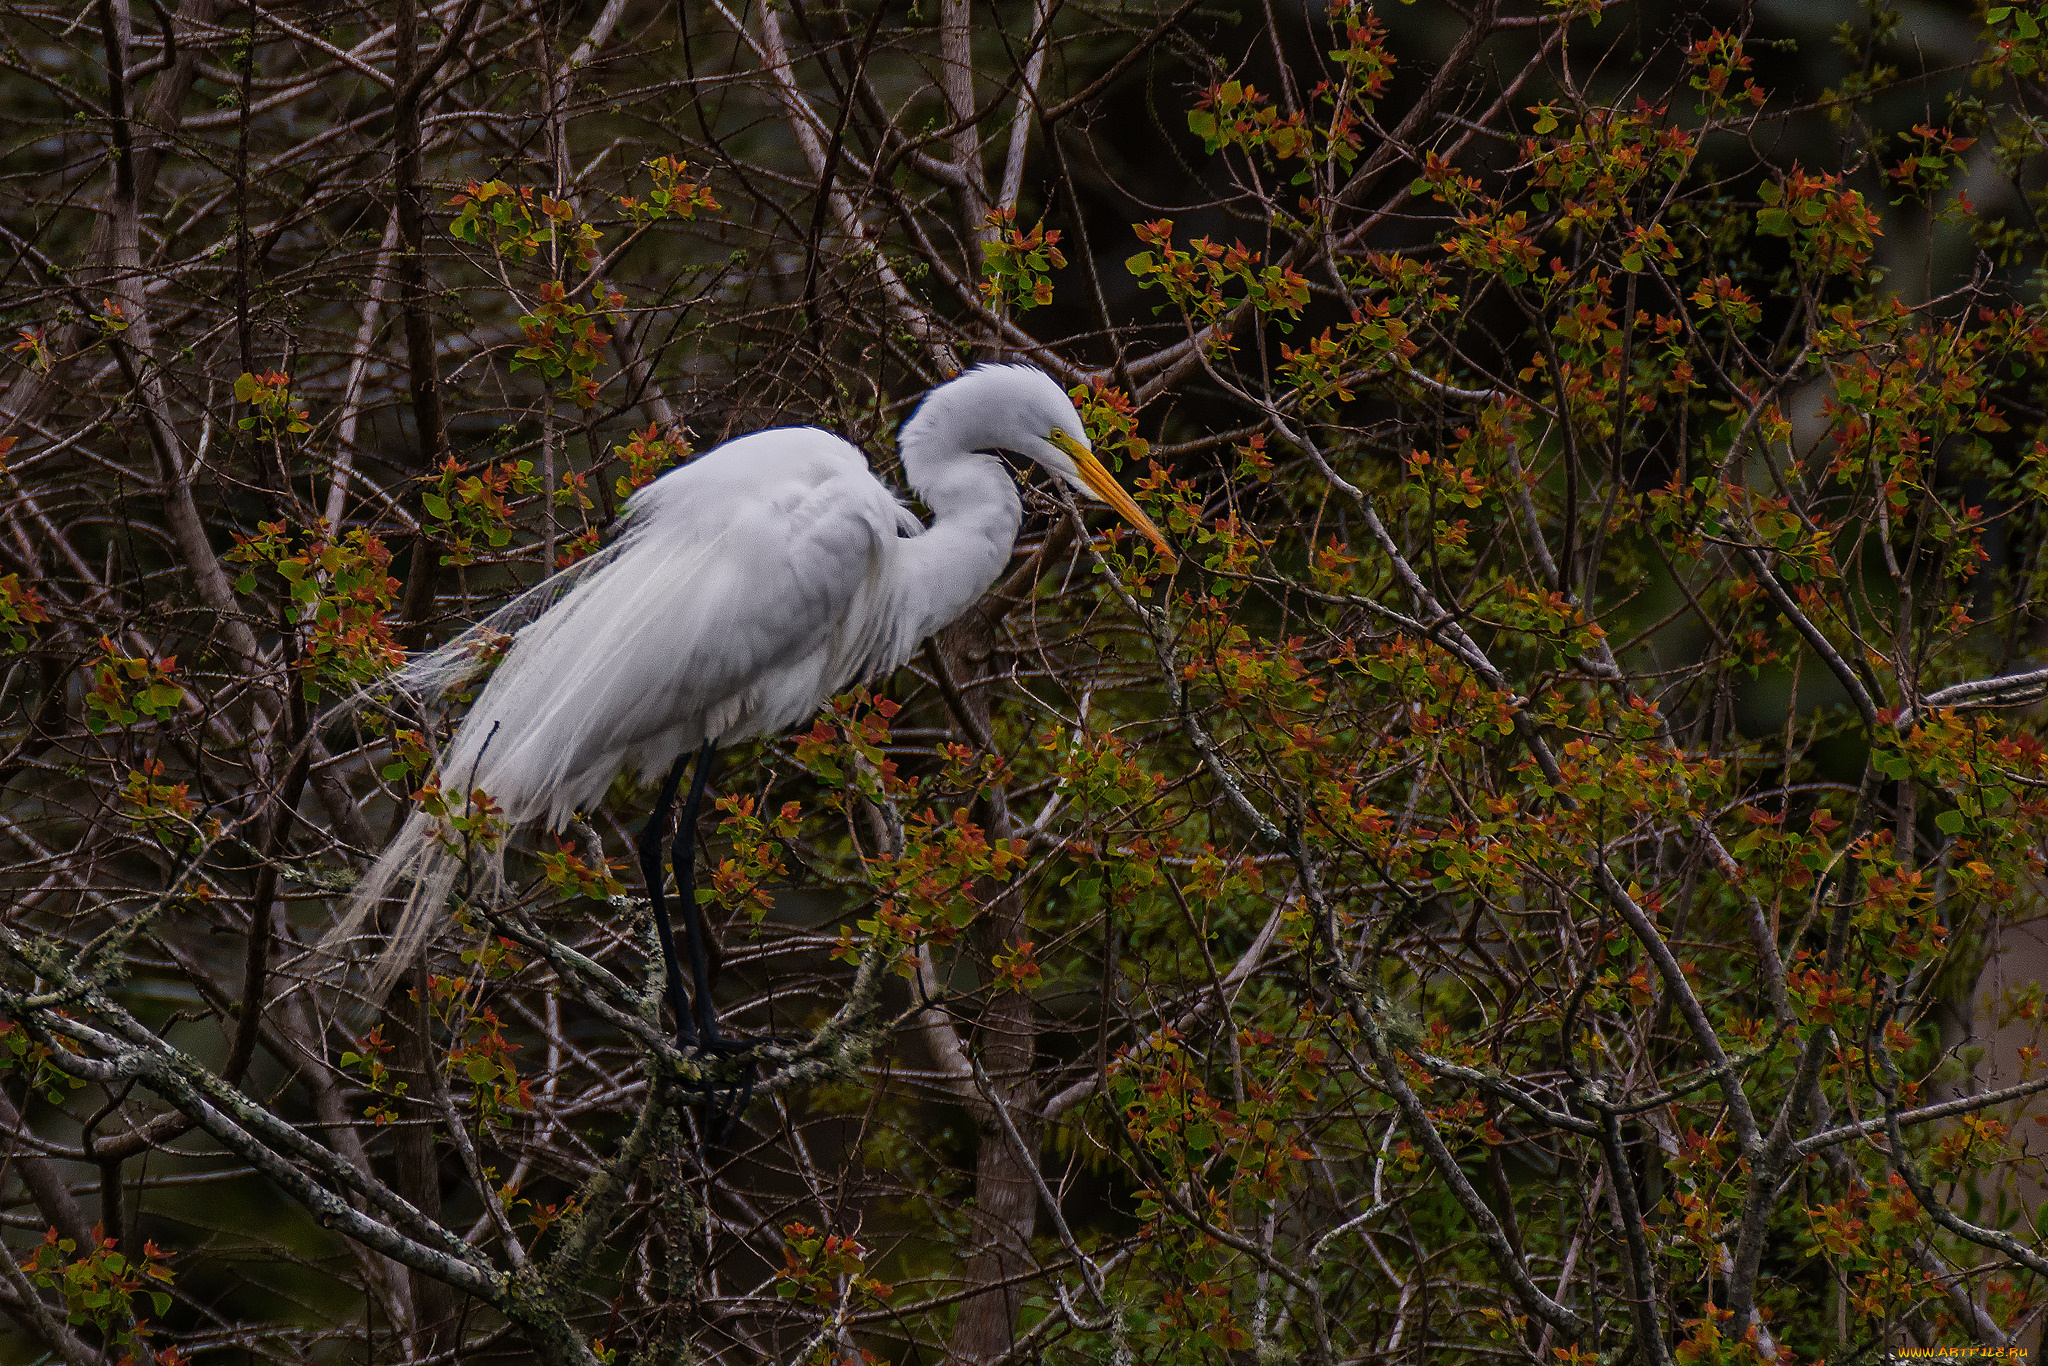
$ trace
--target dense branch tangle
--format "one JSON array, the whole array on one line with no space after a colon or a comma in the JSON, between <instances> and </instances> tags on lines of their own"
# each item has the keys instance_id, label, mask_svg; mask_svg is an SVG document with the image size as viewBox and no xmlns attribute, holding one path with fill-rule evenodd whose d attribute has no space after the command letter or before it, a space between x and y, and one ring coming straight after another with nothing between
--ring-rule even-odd
<instances>
[{"instance_id":1,"label":"dense branch tangle","mask_svg":"<svg viewBox=\"0 0 2048 1366\"><path fill-rule=\"evenodd\" d=\"M28 1344L76 1365L129 1352L410 1359L817 1361L1719 1359L2034 1339L2044 1251L2023 1217L2039 998L1995 958L2034 913L2048 777L2039 740L2043 359L2028 121L2047 55L2004 9L1969 67L1924 75L1880 25L1853 69L1652 7L1498 5L1246 10L1242 27L1193 5L448 4L333 8L105 3L6 9L6 487L0 495L4 924L5 1311ZM356 1001L309 948L408 803L437 800L437 720L379 704L323 727L326 707L600 545L625 494L728 434L813 420L863 442L886 472L907 402L966 361L1028 358L1077 388L1097 439L1185 555L1178 574L1042 491L1012 574L903 673L842 699L812 730L730 754L699 838L731 1029L773 1036L741 1123L721 1137L704 1102L740 1075L667 1043L623 785L569 830L516 841L510 894L462 887L459 925L387 1003Z\"/></svg>"}]
</instances>

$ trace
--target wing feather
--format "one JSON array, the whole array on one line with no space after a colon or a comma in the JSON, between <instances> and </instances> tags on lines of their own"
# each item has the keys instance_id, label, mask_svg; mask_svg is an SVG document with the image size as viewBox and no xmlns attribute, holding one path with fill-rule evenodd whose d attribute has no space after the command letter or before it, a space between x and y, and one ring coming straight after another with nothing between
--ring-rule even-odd
<instances>
[{"instance_id":1,"label":"wing feather","mask_svg":"<svg viewBox=\"0 0 2048 1366\"><path fill-rule=\"evenodd\" d=\"M655 773L708 737L728 741L786 725L823 700L815 689L833 685L802 663L841 636L865 634L878 598L867 592L896 533L896 502L852 447L827 433L798 429L742 438L652 485L630 512L632 532L617 557L517 635L511 651L465 721L443 767L462 780L468 766L515 823L547 815L553 823L595 800L623 766Z\"/></svg>"},{"instance_id":2,"label":"wing feather","mask_svg":"<svg viewBox=\"0 0 2048 1366\"><path fill-rule=\"evenodd\" d=\"M652 776L708 738L727 742L785 728L902 647L889 623L891 551L912 516L871 473L857 448L816 429L783 429L734 440L647 486L628 503L625 532L599 563L559 576L405 671L426 692L439 692L474 667L478 631L511 627L512 644L440 759L441 784L459 812L473 789L488 793L511 826L541 820L556 826L597 800L622 768ZM412 884L404 913L389 939L373 985L380 991L434 929L465 858L447 844L439 823L415 812L361 884L336 936L352 936L381 899L402 882Z\"/></svg>"}]
</instances>

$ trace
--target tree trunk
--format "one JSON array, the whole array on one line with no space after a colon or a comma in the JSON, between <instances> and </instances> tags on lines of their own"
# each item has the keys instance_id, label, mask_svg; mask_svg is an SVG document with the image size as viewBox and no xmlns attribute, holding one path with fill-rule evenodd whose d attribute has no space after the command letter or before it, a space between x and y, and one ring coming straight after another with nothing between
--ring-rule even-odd
<instances>
[{"instance_id":1,"label":"tree trunk","mask_svg":"<svg viewBox=\"0 0 2048 1366\"><path fill-rule=\"evenodd\" d=\"M435 1091L426 1069L436 1066L430 1027L427 974L423 962L415 964L397 986L389 1014L394 1024L394 1071L405 1086L409 1113L395 1135L396 1190L430 1221L439 1223L442 1210L440 1173L435 1138L436 1117L430 1098ZM417 1270L407 1272L413 1316L410 1326L412 1360L423 1360L454 1341L456 1298L453 1288Z\"/></svg>"},{"instance_id":2,"label":"tree trunk","mask_svg":"<svg viewBox=\"0 0 2048 1366\"><path fill-rule=\"evenodd\" d=\"M992 1110L980 1115L976 1172L974 1247L965 1274L968 1287L988 1287L964 1300L949 1346L949 1362L986 1364L1004 1357L1013 1345L1038 1209L1030 1164L1036 1162L1040 1127L1035 1117L1039 1097L1031 1078L1035 1055L1036 1007L1029 994L998 990L991 995L977 1023L974 1041L997 1103L1004 1106L1024 1145L1020 1153ZM994 625L990 616L975 611L946 631L940 652L958 681L962 702L980 733L990 735L989 688L994 676ZM976 937L986 955L1011 951L1030 935L1023 896L1012 890L995 896L980 917ZM1004 796L992 788L981 816L991 838L1000 838L1007 824Z\"/></svg>"},{"instance_id":3,"label":"tree trunk","mask_svg":"<svg viewBox=\"0 0 2048 1366\"><path fill-rule=\"evenodd\" d=\"M993 997L979 1020L980 1055L998 1103L1005 1107L1023 1142L1023 1152L1010 1140L998 1118L991 1114L979 1125L975 1207L975 1248L965 1273L968 1285L991 1287L963 1302L951 1342L950 1360L962 1363L991 1363L1003 1357L1013 1345L1025 1279L1032 1265L1030 1246L1036 1223L1037 1203L1030 1163L1036 1163L1040 1126L1034 1118L1039 1098L1031 1077L1035 1051L1035 1004L1027 994L1001 991ZM1004 895L984 914L983 939L988 952L1006 951L1027 935L1021 896Z\"/></svg>"}]
</instances>

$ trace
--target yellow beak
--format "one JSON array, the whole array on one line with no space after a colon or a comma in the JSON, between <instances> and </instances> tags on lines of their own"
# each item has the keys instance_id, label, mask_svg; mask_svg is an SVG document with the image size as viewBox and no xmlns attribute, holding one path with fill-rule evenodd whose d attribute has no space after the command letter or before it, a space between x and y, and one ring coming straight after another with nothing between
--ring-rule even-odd
<instances>
[{"instance_id":1,"label":"yellow beak","mask_svg":"<svg viewBox=\"0 0 2048 1366\"><path fill-rule=\"evenodd\" d=\"M1081 480L1095 496L1111 507L1155 546L1170 568L1177 565L1177 556L1160 531L1118 484L1106 468L1074 438L1062 430L1055 430L1047 438L1072 460Z\"/></svg>"}]
</instances>

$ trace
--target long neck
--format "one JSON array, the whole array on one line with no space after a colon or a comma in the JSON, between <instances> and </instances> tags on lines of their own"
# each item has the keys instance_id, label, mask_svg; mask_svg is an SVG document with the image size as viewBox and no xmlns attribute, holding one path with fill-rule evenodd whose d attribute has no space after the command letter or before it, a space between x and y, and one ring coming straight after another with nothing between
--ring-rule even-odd
<instances>
[{"instance_id":1,"label":"long neck","mask_svg":"<svg viewBox=\"0 0 2048 1366\"><path fill-rule=\"evenodd\" d=\"M906 477L934 515L926 534L898 544L905 575L901 581L908 603L919 616L918 638L949 624L974 604L997 578L1010 557L1022 517L1022 505L1008 471L999 459L970 450L934 450L931 439L906 444L903 454Z\"/></svg>"}]
</instances>

